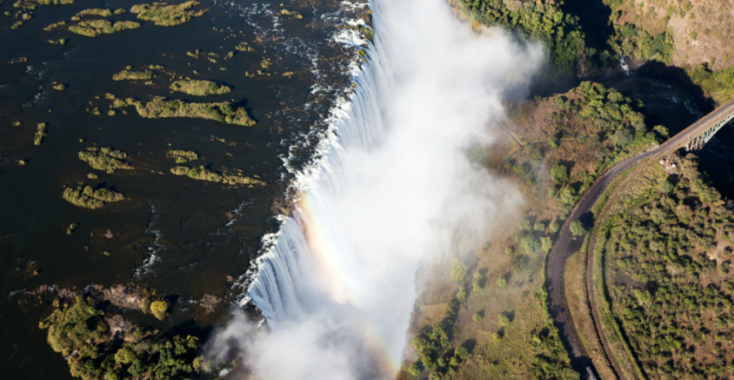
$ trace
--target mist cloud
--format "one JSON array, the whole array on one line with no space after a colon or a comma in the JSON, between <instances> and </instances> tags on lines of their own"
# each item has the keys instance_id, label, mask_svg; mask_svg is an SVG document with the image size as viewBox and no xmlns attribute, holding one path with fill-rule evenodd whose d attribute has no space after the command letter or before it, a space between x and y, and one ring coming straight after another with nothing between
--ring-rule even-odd
<instances>
[{"instance_id":1,"label":"mist cloud","mask_svg":"<svg viewBox=\"0 0 734 380\"><path fill-rule=\"evenodd\" d=\"M244 359L255 377L264 380L323 379L345 380L394 378L405 343L409 320L417 294L415 274L422 262L450 251L450 236L460 223L484 231L516 210L522 201L511 185L494 180L489 173L467 161L463 150L471 143L491 143L495 137L489 121L504 118L502 99L525 95L529 80L542 63L543 53L538 45L521 46L502 30L488 29L478 34L457 19L444 0L373 1L376 40L348 113L349 117L339 121L339 140L329 151L317 178L308 185L296 214L285 223L275 249L262 260L263 270L249 293L268 318L272 331L266 334L237 314L226 328L218 334L212 346L213 353L222 353L227 341L245 350Z\"/></svg>"}]
</instances>

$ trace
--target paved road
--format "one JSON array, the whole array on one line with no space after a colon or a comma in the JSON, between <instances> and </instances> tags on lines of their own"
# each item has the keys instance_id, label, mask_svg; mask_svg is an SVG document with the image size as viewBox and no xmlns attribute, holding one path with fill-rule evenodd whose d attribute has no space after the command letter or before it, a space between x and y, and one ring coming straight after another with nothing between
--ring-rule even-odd
<instances>
[{"instance_id":1,"label":"paved road","mask_svg":"<svg viewBox=\"0 0 734 380\"><path fill-rule=\"evenodd\" d=\"M663 144L621 162L604 172L584 194L569 218L565 222L554 245L549 254L546 267L546 285L549 297L549 310L563 342L567 349L571 354L574 367L581 370L592 365L581 344L578 339L565 304L563 285L563 272L566 259L579 250L581 245L581 239L573 236L569 229L570 223L583 217L590 213L591 208L609 184L614 181L620 173L644 160L651 162L658 158L669 154L686 145L689 140L699 135L727 116L734 113L734 101L730 101L671 138ZM604 338L600 336L605 349L609 352ZM594 312L596 307L592 301L591 307ZM612 366L617 367L611 356Z\"/></svg>"}]
</instances>

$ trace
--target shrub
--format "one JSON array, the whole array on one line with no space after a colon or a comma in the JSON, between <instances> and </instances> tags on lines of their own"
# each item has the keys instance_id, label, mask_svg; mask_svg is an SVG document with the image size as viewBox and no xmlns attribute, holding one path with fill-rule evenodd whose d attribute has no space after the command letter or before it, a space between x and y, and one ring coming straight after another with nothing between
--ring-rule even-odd
<instances>
[{"instance_id":1,"label":"shrub","mask_svg":"<svg viewBox=\"0 0 734 380\"><path fill-rule=\"evenodd\" d=\"M153 315L160 320L163 320L165 317L169 306L168 301L162 299L153 301L150 305L150 310Z\"/></svg>"},{"instance_id":2,"label":"shrub","mask_svg":"<svg viewBox=\"0 0 734 380\"><path fill-rule=\"evenodd\" d=\"M581 221L576 220L571 223L569 227L572 234L576 236L582 236L586 234L588 232Z\"/></svg>"},{"instance_id":3,"label":"shrub","mask_svg":"<svg viewBox=\"0 0 734 380\"><path fill-rule=\"evenodd\" d=\"M569 180L567 167L557 162L551 167L551 177L553 181L556 185L562 185L566 184Z\"/></svg>"},{"instance_id":4,"label":"shrub","mask_svg":"<svg viewBox=\"0 0 734 380\"><path fill-rule=\"evenodd\" d=\"M462 263L460 259L457 258L453 261L451 275L451 280L456 283L460 285L465 283L467 277L467 273L468 267Z\"/></svg>"}]
</instances>

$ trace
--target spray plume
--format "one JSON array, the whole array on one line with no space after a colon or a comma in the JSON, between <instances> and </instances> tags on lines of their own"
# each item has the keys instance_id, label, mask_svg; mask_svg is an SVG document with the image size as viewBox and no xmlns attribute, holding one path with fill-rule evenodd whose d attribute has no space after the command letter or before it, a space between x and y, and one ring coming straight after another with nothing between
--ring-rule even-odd
<instances>
[{"instance_id":1,"label":"spray plume","mask_svg":"<svg viewBox=\"0 0 734 380\"><path fill-rule=\"evenodd\" d=\"M214 351L234 341L246 352L245 359L255 378L265 380L345 380L394 378L400 363L410 317L417 294L415 275L422 262L449 251L450 234L461 223L485 230L518 207L521 199L510 185L493 180L485 170L472 166L462 151L473 142L491 143L493 131L487 127L491 120L504 118L501 100L526 94L528 81L541 65L543 54L539 45L520 45L503 31L492 29L477 33L456 18L448 4L440 0L372 1L375 41L368 53L369 61L355 77L358 86L350 101L335 112L334 128L338 136L324 142L324 150L315 167L299 175L298 182L302 195L291 217L285 219L271 249L258 260L259 271L247 294L262 311L272 331L264 335L241 316L236 316L214 341Z\"/></svg>"}]
</instances>

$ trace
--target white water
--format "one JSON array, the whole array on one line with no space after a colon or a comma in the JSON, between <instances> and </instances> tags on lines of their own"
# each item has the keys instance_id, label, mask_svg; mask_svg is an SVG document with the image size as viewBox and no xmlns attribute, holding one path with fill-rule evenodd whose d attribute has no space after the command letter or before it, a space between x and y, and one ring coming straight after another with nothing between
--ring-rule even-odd
<instances>
[{"instance_id":1,"label":"white water","mask_svg":"<svg viewBox=\"0 0 734 380\"><path fill-rule=\"evenodd\" d=\"M621 56L620 59L620 64L621 68L626 72L624 73L628 76L631 75L631 71L630 71L629 67L624 58L624 56Z\"/></svg>"},{"instance_id":2,"label":"white water","mask_svg":"<svg viewBox=\"0 0 734 380\"><path fill-rule=\"evenodd\" d=\"M458 21L443 0L375 0L371 5L376 38L369 50L369 63L354 77L358 87L350 100L334 110L333 133L323 140L317 163L298 175L297 185L301 194L301 206L285 219L268 252L258 260L259 271L247 295L262 310L273 332L255 343L247 342L247 360L256 377L272 379L378 379L394 377L404 345L410 316L416 297L415 273L423 261L449 251L449 236L461 220L484 231L517 207L521 199L511 187L492 181L490 174L468 163L462 149L472 142L492 142L494 132L487 127L490 118L503 119L502 98L522 95L530 78L541 63L542 51L534 45L521 49L503 31L486 31L480 36ZM228 337L250 333L251 329L237 329L237 319L223 335Z\"/></svg>"}]
</instances>

